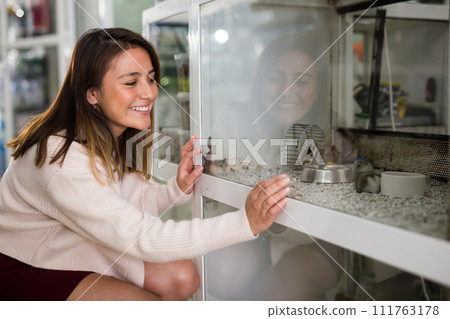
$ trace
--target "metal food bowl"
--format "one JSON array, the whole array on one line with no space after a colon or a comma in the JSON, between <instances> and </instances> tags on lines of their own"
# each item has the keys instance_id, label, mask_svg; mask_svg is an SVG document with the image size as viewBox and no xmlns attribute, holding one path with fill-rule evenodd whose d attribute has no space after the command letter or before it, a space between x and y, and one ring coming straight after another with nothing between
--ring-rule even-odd
<instances>
[{"instance_id":1,"label":"metal food bowl","mask_svg":"<svg viewBox=\"0 0 450 319\"><path fill-rule=\"evenodd\" d=\"M331 183L348 183L354 181L355 175L352 165L311 165L303 168L301 179L302 182Z\"/></svg>"}]
</instances>

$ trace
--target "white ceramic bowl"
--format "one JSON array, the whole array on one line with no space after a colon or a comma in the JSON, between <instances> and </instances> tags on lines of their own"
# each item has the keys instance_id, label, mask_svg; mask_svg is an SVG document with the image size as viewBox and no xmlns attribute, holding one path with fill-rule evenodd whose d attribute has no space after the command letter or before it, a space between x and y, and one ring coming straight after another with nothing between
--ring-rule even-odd
<instances>
[{"instance_id":1,"label":"white ceramic bowl","mask_svg":"<svg viewBox=\"0 0 450 319\"><path fill-rule=\"evenodd\" d=\"M414 196L423 196L425 189L425 175L415 173L403 172L395 172L392 171L388 172L383 172L381 175L381 193L388 196L395 197L406 198Z\"/></svg>"}]
</instances>

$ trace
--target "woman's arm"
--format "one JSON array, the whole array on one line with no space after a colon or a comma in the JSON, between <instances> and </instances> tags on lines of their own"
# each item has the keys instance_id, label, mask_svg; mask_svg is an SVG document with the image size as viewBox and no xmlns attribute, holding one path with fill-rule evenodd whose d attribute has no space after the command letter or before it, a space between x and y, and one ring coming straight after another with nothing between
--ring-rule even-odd
<instances>
[{"instance_id":1,"label":"woman's arm","mask_svg":"<svg viewBox=\"0 0 450 319\"><path fill-rule=\"evenodd\" d=\"M125 174L122 182L121 189L123 198L127 200L141 210L151 212L155 214L155 216L174 206L182 204L188 201L193 196L190 194L184 194L178 186L175 177L169 180L166 185L160 184L152 180L146 180L138 174L132 173L128 174Z\"/></svg>"},{"instance_id":2,"label":"woman's arm","mask_svg":"<svg viewBox=\"0 0 450 319\"><path fill-rule=\"evenodd\" d=\"M47 205L46 214L62 223L68 228L81 236L102 246L106 246L121 253L125 253L146 261L163 262L189 258L236 243L254 238L244 209L214 218L202 220L198 219L178 222L170 221L164 223L151 212L143 212L126 200L120 197L112 187L99 184L91 174L71 174L61 171L54 174L46 190L49 201Z\"/></svg>"},{"instance_id":3,"label":"woman's arm","mask_svg":"<svg viewBox=\"0 0 450 319\"><path fill-rule=\"evenodd\" d=\"M241 210L210 219L198 219L178 222L170 221L163 223L157 216L158 193L154 191L154 199L146 201L148 210L144 211L123 197L118 186L114 184L107 185L99 183L91 171L88 157L75 147L67 154L62 168L58 163L46 164L38 170L42 176L47 176L36 194L40 199L34 202L35 209L49 216L80 236L95 243L146 261L163 262L190 258L236 243L252 239L259 233L271 225L276 215L286 203L285 197L289 190L287 186L289 179L285 176L278 176L268 181L260 181L250 193L244 206ZM189 178L193 180L193 174L188 174Z\"/></svg>"},{"instance_id":4,"label":"woman's arm","mask_svg":"<svg viewBox=\"0 0 450 319\"><path fill-rule=\"evenodd\" d=\"M149 206L157 205L157 211L160 213L173 206L182 204L189 200L194 189L195 183L200 176L203 169L201 166L194 168L193 161L194 156L201 153L203 150L194 150L194 145L196 138L195 136L181 149L181 158L176 177L169 180L167 185L161 185L156 183L151 180L145 180L137 174L125 174L122 184L122 193L125 198L142 210L149 210Z\"/></svg>"}]
</instances>

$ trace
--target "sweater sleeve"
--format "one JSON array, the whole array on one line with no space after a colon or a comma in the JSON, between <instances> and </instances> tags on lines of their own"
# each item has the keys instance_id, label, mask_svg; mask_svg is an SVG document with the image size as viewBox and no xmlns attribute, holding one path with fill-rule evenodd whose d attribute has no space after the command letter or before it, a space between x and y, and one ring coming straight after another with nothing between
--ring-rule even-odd
<instances>
[{"instance_id":1,"label":"sweater sleeve","mask_svg":"<svg viewBox=\"0 0 450 319\"><path fill-rule=\"evenodd\" d=\"M49 181L45 195L49 200L44 211L50 216L81 236L100 245L113 249L120 253L128 254L144 261L159 262L165 262L194 257L233 244L255 238L250 229L244 209L208 219L196 219L178 222L170 221L164 223L159 218L155 217L156 204L152 207L147 204L148 211L142 211L122 197L117 194L113 187L106 185L101 185L92 174L79 172L73 173L69 170L57 170Z\"/></svg>"},{"instance_id":2,"label":"sweater sleeve","mask_svg":"<svg viewBox=\"0 0 450 319\"><path fill-rule=\"evenodd\" d=\"M137 174L125 174L122 183L121 189L123 198L124 198L141 210L146 211L151 211L156 205L157 209L156 213L160 213L174 206L186 203L193 195L183 193L179 188L176 181L176 178L171 178L166 185L158 184L151 179L147 180Z\"/></svg>"}]
</instances>

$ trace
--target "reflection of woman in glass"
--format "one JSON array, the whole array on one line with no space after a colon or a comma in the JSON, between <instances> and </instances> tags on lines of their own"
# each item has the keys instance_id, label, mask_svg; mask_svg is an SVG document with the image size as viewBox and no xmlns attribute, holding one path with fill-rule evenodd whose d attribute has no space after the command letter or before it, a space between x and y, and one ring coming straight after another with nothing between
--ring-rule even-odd
<instances>
[{"instance_id":1,"label":"reflection of woman in glass","mask_svg":"<svg viewBox=\"0 0 450 319\"><path fill-rule=\"evenodd\" d=\"M258 138L279 139L283 137L287 129L294 123L318 125L322 130L327 131L330 124L330 116L328 98L328 71L325 67L326 63L326 55L315 61L326 49L320 35L303 34L301 35L290 35L277 38L268 44L259 57L253 73L250 90L251 107L254 113L252 123L252 127ZM270 166L275 167L280 165L280 149L267 143L264 151Z\"/></svg>"},{"instance_id":2,"label":"reflection of woman in glass","mask_svg":"<svg viewBox=\"0 0 450 319\"><path fill-rule=\"evenodd\" d=\"M311 35L291 35L278 38L269 43L260 55L253 71L248 98L234 101L220 111L214 124L212 132L213 137L232 138L240 139L247 138L255 145L259 139L267 139L259 151L268 166L275 168L280 166L280 148L270 144L270 139L282 139L285 132L293 123L311 124L318 125L326 134L329 130L330 125L329 92L328 72L325 61L328 55L322 56L319 60L314 61L326 50L326 46L316 43L319 37ZM236 155L241 161L248 155L248 151L243 144L238 142L237 145L238 151ZM228 143L224 143L225 151L225 157L229 153L226 148Z\"/></svg>"},{"instance_id":3,"label":"reflection of woman in glass","mask_svg":"<svg viewBox=\"0 0 450 319\"><path fill-rule=\"evenodd\" d=\"M260 138L269 139L282 138L286 129L294 122L317 125L326 128L330 125L329 110L326 102L328 98L327 82L323 82L328 78L322 61L314 64L314 60L326 49L318 46L318 37L301 35L280 37L268 44L259 57L252 76L249 101L235 104L222 112L212 130L217 137L234 138L249 138L254 143ZM275 225L267 231L271 236L263 236L262 240L237 245L211 254L208 260L210 288L210 293L219 298L270 300L306 300L317 299L320 294L333 287L339 278L336 264L327 254L335 258L338 254L336 248L323 242L319 243L327 252L323 251L309 236L286 228L280 225ZM280 149L266 142L258 151L270 167L279 167ZM233 258L239 258L238 269L234 269L230 264ZM238 161L245 156L244 149L238 149ZM239 273L238 280L229 279L234 273ZM224 278L215 281L211 277Z\"/></svg>"},{"instance_id":4,"label":"reflection of woman in glass","mask_svg":"<svg viewBox=\"0 0 450 319\"><path fill-rule=\"evenodd\" d=\"M310 54L306 53L305 48L311 49L304 41L298 42L299 38L287 36L273 41L263 52L259 59L253 76L250 94L253 102L257 106L256 113L267 121L271 120L276 122L277 126L282 129L291 124L304 118L308 113L319 96L319 74L313 58ZM266 115L261 114L267 111Z\"/></svg>"}]
</instances>

